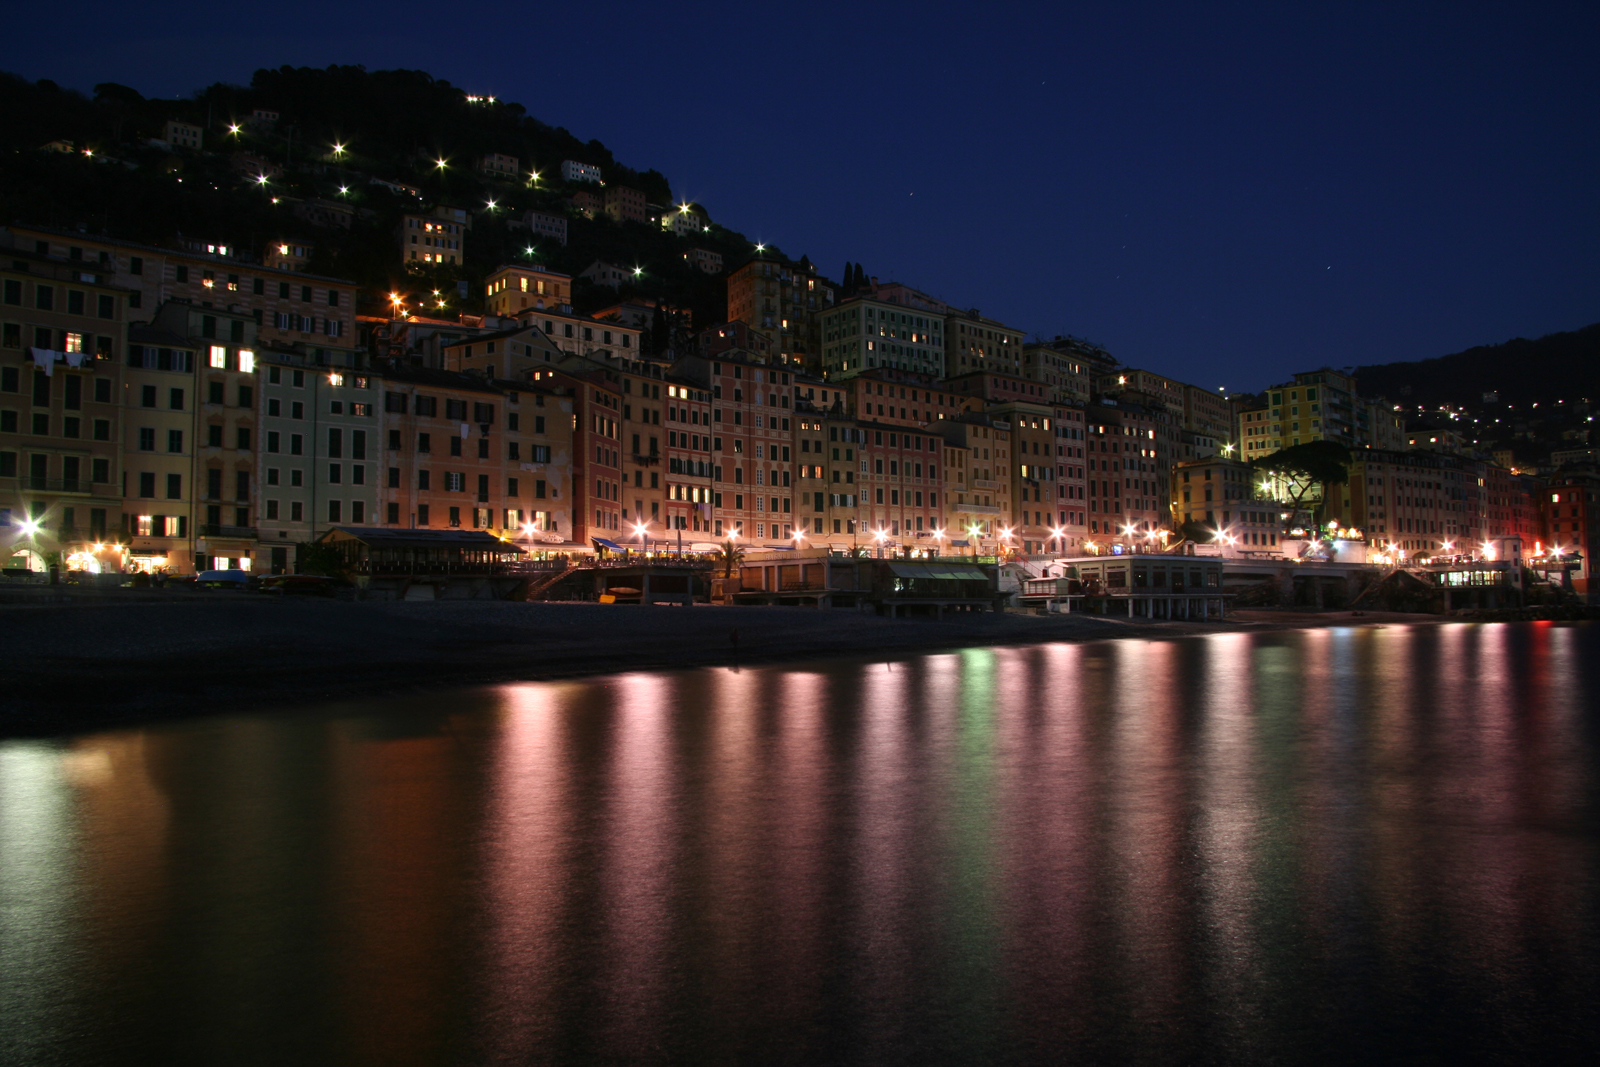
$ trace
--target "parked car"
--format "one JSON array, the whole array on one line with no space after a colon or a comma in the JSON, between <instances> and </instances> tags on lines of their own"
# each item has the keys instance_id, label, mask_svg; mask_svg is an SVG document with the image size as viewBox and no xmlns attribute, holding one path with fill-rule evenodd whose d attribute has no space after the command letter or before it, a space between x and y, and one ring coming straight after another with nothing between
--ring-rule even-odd
<instances>
[{"instance_id":1,"label":"parked car","mask_svg":"<svg viewBox=\"0 0 1600 1067\"><path fill-rule=\"evenodd\" d=\"M200 588L242 590L252 588L254 582L249 572L237 569L228 570L210 570L201 572L195 581Z\"/></svg>"},{"instance_id":2,"label":"parked car","mask_svg":"<svg viewBox=\"0 0 1600 1067\"><path fill-rule=\"evenodd\" d=\"M262 577L258 590L264 593L279 595L311 595L333 597L345 583L336 578L317 575L301 574L280 574Z\"/></svg>"}]
</instances>

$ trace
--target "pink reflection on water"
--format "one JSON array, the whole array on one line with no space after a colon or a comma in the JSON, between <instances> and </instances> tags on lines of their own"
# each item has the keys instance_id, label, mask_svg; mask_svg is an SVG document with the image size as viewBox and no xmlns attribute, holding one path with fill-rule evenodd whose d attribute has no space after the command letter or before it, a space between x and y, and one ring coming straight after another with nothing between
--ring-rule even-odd
<instances>
[{"instance_id":1,"label":"pink reflection on water","mask_svg":"<svg viewBox=\"0 0 1600 1067\"><path fill-rule=\"evenodd\" d=\"M576 686L538 683L501 688L492 769L485 802L482 863L487 895L484 939L487 980L481 983L485 1032L493 1038L494 1059L521 1060L552 1039L560 1007L555 998L562 979L558 931L566 920L572 896L571 875L574 853L583 846L574 840L576 805L572 777L577 759L569 739L565 712Z\"/></svg>"},{"instance_id":2,"label":"pink reflection on water","mask_svg":"<svg viewBox=\"0 0 1600 1067\"><path fill-rule=\"evenodd\" d=\"M1188 797L1178 700L1177 648L1175 642L1126 640L1107 650L1112 659L1115 693L1108 759L1109 773L1117 784L1110 812L1110 839L1116 851L1111 874L1116 895L1118 932L1130 971L1124 976L1129 992L1128 1014L1137 1026L1153 1035L1162 1020L1181 1010L1192 986L1186 933L1189 897L1184 883Z\"/></svg>"},{"instance_id":3,"label":"pink reflection on water","mask_svg":"<svg viewBox=\"0 0 1600 1067\"><path fill-rule=\"evenodd\" d=\"M611 681L605 711L613 733L600 803L603 815L598 875L605 918L596 949L603 974L600 986L607 1013L614 1023L606 1035L607 1052L620 1059L638 1060L660 1045L660 1031L670 1017L666 1003L674 987L667 947L671 939L672 899L678 875L679 792L685 785L672 727L677 708L670 694L677 679L660 673L622 676Z\"/></svg>"}]
</instances>

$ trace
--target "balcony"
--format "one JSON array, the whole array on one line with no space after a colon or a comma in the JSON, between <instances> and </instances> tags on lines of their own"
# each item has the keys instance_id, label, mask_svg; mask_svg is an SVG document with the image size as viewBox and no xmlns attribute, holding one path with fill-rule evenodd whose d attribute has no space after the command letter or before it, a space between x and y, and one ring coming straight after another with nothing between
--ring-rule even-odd
<instances>
[{"instance_id":1,"label":"balcony","mask_svg":"<svg viewBox=\"0 0 1600 1067\"><path fill-rule=\"evenodd\" d=\"M51 478L39 477L23 474L17 478L19 489L85 496L114 497L121 498L121 493L114 490L110 483L94 484L87 479Z\"/></svg>"},{"instance_id":2,"label":"balcony","mask_svg":"<svg viewBox=\"0 0 1600 1067\"><path fill-rule=\"evenodd\" d=\"M258 528L211 524L200 524L198 528L200 537L227 539L258 540Z\"/></svg>"},{"instance_id":3,"label":"balcony","mask_svg":"<svg viewBox=\"0 0 1600 1067\"><path fill-rule=\"evenodd\" d=\"M999 489L999 483L994 480L973 478L969 483L973 489L995 491Z\"/></svg>"},{"instance_id":4,"label":"balcony","mask_svg":"<svg viewBox=\"0 0 1600 1067\"><path fill-rule=\"evenodd\" d=\"M635 465L646 466L655 465L661 463L661 456L656 453L642 454L633 452L632 459Z\"/></svg>"},{"instance_id":5,"label":"balcony","mask_svg":"<svg viewBox=\"0 0 1600 1067\"><path fill-rule=\"evenodd\" d=\"M997 506L973 504L958 504L951 505L950 510L961 513L993 515L1000 515L1001 509Z\"/></svg>"}]
</instances>

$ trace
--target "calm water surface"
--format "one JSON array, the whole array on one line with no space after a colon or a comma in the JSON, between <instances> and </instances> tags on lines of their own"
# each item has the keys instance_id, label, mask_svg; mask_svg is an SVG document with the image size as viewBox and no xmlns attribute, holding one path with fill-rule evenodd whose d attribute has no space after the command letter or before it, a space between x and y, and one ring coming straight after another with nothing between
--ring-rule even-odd
<instances>
[{"instance_id":1,"label":"calm water surface","mask_svg":"<svg viewBox=\"0 0 1600 1067\"><path fill-rule=\"evenodd\" d=\"M968 651L895 661L703 670L497 687L275 715L238 716L60 740L0 742L0 1060L9 1063L791 1063L1564 1061L1591 1053L1600 1035L1600 902L1596 842L1600 627L1512 624L1351 629Z\"/></svg>"}]
</instances>

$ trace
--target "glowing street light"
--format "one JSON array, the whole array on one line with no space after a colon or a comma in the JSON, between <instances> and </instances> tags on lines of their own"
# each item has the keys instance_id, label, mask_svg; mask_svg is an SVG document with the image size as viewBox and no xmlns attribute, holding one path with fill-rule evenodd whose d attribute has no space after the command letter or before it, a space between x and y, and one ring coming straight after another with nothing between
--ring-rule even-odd
<instances>
[{"instance_id":1,"label":"glowing street light","mask_svg":"<svg viewBox=\"0 0 1600 1067\"><path fill-rule=\"evenodd\" d=\"M337 156L342 156L345 151L344 145L339 143L334 143L332 146L333 153Z\"/></svg>"},{"instance_id":2,"label":"glowing street light","mask_svg":"<svg viewBox=\"0 0 1600 1067\"><path fill-rule=\"evenodd\" d=\"M447 160L443 158L439 158L434 161L437 169L444 170L442 169L447 169Z\"/></svg>"},{"instance_id":3,"label":"glowing street light","mask_svg":"<svg viewBox=\"0 0 1600 1067\"><path fill-rule=\"evenodd\" d=\"M238 124L234 124L230 123L228 126L228 134L237 137L241 130L241 126Z\"/></svg>"},{"instance_id":4,"label":"glowing street light","mask_svg":"<svg viewBox=\"0 0 1600 1067\"><path fill-rule=\"evenodd\" d=\"M348 195L349 187L345 185L341 185L339 188L339 195Z\"/></svg>"},{"instance_id":5,"label":"glowing street light","mask_svg":"<svg viewBox=\"0 0 1600 1067\"><path fill-rule=\"evenodd\" d=\"M765 252L765 245L761 243L756 243L755 249L758 254Z\"/></svg>"},{"instance_id":6,"label":"glowing street light","mask_svg":"<svg viewBox=\"0 0 1600 1067\"><path fill-rule=\"evenodd\" d=\"M254 180L261 186L266 186L269 182L268 176L264 174L258 174Z\"/></svg>"},{"instance_id":7,"label":"glowing street light","mask_svg":"<svg viewBox=\"0 0 1600 1067\"><path fill-rule=\"evenodd\" d=\"M486 201L487 209L492 212L497 208L497 200L491 198Z\"/></svg>"},{"instance_id":8,"label":"glowing street light","mask_svg":"<svg viewBox=\"0 0 1600 1067\"><path fill-rule=\"evenodd\" d=\"M632 273L635 278L641 277L643 273L642 267L635 266Z\"/></svg>"},{"instance_id":9,"label":"glowing street light","mask_svg":"<svg viewBox=\"0 0 1600 1067\"><path fill-rule=\"evenodd\" d=\"M530 186L536 184L541 176L538 171L530 171L528 183Z\"/></svg>"},{"instance_id":10,"label":"glowing street light","mask_svg":"<svg viewBox=\"0 0 1600 1067\"><path fill-rule=\"evenodd\" d=\"M31 537L39 530L40 525L36 520L26 519L20 523L21 530L24 536Z\"/></svg>"}]
</instances>

